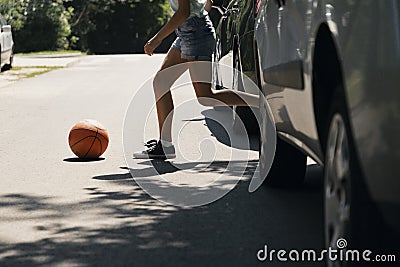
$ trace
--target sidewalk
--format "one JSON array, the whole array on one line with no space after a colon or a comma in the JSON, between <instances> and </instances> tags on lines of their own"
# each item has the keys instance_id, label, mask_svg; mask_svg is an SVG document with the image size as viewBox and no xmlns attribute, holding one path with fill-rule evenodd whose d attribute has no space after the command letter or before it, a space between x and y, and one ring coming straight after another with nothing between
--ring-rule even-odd
<instances>
[{"instance_id":1,"label":"sidewalk","mask_svg":"<svg viewBox=\"0 0 400 267\"><path fill-rule=\"evenodd\" d=\"M14 67L31 66L40 66L63 67L68 67L73 65L79 62L84 55L76 53L70 54L59 54L39 55L25 56L23 55L14 57Z\"/></svg>"},{"instance_id":2,"label":"sidewalk","mask_svg":"<svg viewBox=\"0 0 400 267\"><path fill-rule=\"evenodd\" d=\"M80 61L85 55L77 53L70 54L60 54L38 55L18 55L14 57L13 69L0 73L0 88L7 86L16 82L23 79L35 76L46 73L57 68L61 68L70 67L80 62Z\"/></svg>"}]
</instances>

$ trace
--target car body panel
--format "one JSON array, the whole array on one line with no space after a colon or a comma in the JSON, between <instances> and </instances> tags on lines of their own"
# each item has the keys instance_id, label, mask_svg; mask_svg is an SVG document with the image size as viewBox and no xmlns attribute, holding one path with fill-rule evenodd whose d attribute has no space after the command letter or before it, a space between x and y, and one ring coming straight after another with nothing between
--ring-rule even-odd
<instances>
[{"instance_id":1,"label":"car body panel","mask_svg":"<svg viewBox=\"0 0 400 267\"><path fill-rule=\"evenodd\" d=\"M274 115L277 130L285 139L289 139L318 162L323 163L323 154L319 143L317 129L314 120L310 73L308 69L301 67L297 69L297 75L302 77L302 88L286 87L286 78L284 74L288 74L286 66L300 62L304 63L307 59L307 46L305 30L299 25L304 25L305 21L299 13L303 12L307 12L305 7L298 8L298 1L290 1L286 5L296 5L296 8L290 9L281 8L271 1L268 6L264 3L260 10L256 23L255 33L257 44L261 71L264 80L262 89L265 95ZM279 76L276 83L266 83L265 79L271 71L280 67ZM292 31L292 26L296 29Z\"/></svg>"},{"instance_id":2,"label":"car body panel","mask_svg":"<svg viewBox=\"0 0 400 267\"><path fill-rule=\"evenodd\" d=\"M400 168L397 163L400 159L400 89L400 14L400 2L394 0L376 1L357 0L359 1L286 0L284 6L279 6L280 1L270 0L263 3L256 21L255 34L263 80L262 89L274 115L277 131L283 136L323 165L324 158L316 121L313 94L313 60L316 37L321 25L327 25L333 38L341 66L348 114L358 157L372 198L377 202L386 218L395 225L393 214L400 203ZM303 84L299 83L298 76L302 76Z\"/></svg>"},{"instance_id":3,"label":"car body panel","mask_svg":"<svg viewBox=\"0 0 400 267\"><path fill-rule=\"evenodd\" d=\"M10 58L13 52L13 48L14 44L12 36L12 31L11 26L7 24L1 15L0 16L0 37L1 57L1 67L2 67L6 64L7 64L11 63Z\"/></svg>"}]
</instances>

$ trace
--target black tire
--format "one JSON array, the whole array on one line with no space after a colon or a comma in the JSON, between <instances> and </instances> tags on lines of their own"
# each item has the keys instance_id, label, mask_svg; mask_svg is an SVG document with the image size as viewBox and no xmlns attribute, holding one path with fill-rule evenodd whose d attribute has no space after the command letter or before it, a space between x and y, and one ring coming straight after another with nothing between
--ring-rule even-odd
<instances>
[{"instance_id":1,"label":"black tire","mask_svg":"<svg viewBox=\"0 0 400 267\"><path fill-rule=\"evenodd\" d=\"M345 99L341 87L334 95L334 99L331 108L329 119L330 123L326 144L324 180L324 192L323 196L324 204L324 221L325 243L326 248L338 248L337 243L339 238L347 241L345 248L363 250L367 249L375 252L382 248L381 238L379 236L379 230L383 228L382 220L377 208L370 198L363 174L361 170L356 152L348 117ZM347 262L346 265L342 265L338 262L333 263L328 261L326 266L366 266L366 262Z\"/></svg>"},{"instance_id":2,"label":"black tire","mask_svg":"<svg viewBox=\"0 0 400 267\"><path fill-rule=\"evenodd\" d=\"M276 150L274 160L270 170L266 178L264 183L266 186L279 187L297 187L302 185L304 181L307 164L307 156L303 153L291 145L284 141L279 138L277 138Z\"/></svg>"},{"instance_id":3,"label":"black tire","mask_svg":"<svg viewBox=\"0 0 400 267\"><path fill-rule=\"evenodd\" d=\"M238 106L240 107L234 107L233 110L233 123L232 127L234 132L239 134L243 134L245 129L247 134L254 135L258 135L260 134L260 130L258 124L255 114L256 112L260 112L255 108L247 107ZM244 130L243 128L244 125Z\"/></svg>"}]
</instances>

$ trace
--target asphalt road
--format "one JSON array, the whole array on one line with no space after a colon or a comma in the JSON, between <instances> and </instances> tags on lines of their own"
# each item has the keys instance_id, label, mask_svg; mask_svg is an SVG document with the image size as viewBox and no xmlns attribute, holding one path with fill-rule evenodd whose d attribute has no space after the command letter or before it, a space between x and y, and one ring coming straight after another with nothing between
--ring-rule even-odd
<instances>
[{"instance_id":1,"label":"asphalt road","mask_svg":"<svg viewBox=\"0 0 400 267\"><path fill-rule=\"evenodd\" d=\"M247 167L247 171L235 189L223 198L211 204L196 208L181 208L167 205L147 195L134 181L125 162L122 142L124 115L132 97L141 84L150 77L161 64L162 56L120 55L116 56L84 56L77 63L34 78L26 79L0 88L0 266L247 266L325 266L321 263L259 262L255 254L266 245L271 249L314 249L318 251L323 248L322 221L322 170L311 164L308 169L306 182L303 187L296 189L282 189L262 188L251 194L247 192L248 178L256 164L256 151L250 152L253 159ZM111 138L110 145L102 160L91 162L76 161L67 144L68 133L72 125L85 118L95 118L107 127ZM207 135L219 142L218 136L200 120L193 118L193 128L198 130L189 132L189 139L197 134ZM175 171L173 176L195 181L200 173ZM217 164L212 170L202 171L201 176L206 178L225 167ZM205 107L202 114L215 111ZM219 111L229 120L229 112ZM155 130L150 130L150 134L156 135Z\"/></svg>"}]
</instances>

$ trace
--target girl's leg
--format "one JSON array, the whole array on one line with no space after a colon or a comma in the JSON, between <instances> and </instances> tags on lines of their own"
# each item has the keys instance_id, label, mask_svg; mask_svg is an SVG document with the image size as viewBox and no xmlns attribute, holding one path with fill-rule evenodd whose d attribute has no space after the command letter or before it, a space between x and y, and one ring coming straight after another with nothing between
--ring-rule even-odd
<instances>
[{"instance_id":1,"label":"girl's leg","mask_svg":"<svg viewBox=\"0 0 400 267\"><path fill-rule=\"evenodd\" d=\"M205 62L203 61L198 64L194 63L190 65L189 69L192 81L196 81L193 84L199 103L205 106L246 106L259 107L259 96L254 94L250 94L245 92L229 90L230 89L218 90L213 90L211 87L211 83L206 82L211 80L212 66L212 62ZM201 81L203 82L196 82Z\"/></svg>"},{"instance_id":2,"label":"girl's leg","mask_svg":"<svg viewBox=\"0 0 400 267\"><path fill-rule=\"evenodd\" d=\"M171 142L172 140L171 132L172 128L172 121L174 108L173 101L170 89L173 84L187 69L187 64L182 64L182 66L175 66L176 65L187 62L181 58L181 51L171 48L167 54L162 65L160 69L157 73L153 81L153 87L155 95L159 128L160 139L162 140ZM176 67L169 71L164 71L168 68L173 67L174 66Z\"/></svg>"}]
</instances>

